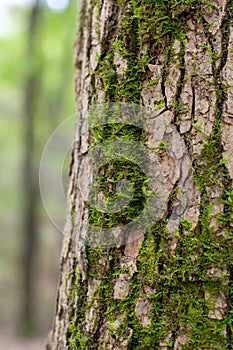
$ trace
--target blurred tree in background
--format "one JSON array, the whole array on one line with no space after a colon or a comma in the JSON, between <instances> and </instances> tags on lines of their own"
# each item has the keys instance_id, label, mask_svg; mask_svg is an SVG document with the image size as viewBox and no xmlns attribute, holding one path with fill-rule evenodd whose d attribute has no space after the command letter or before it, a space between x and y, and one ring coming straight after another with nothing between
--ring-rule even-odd
<instances>
[{"instance_id":1,"label":"blurred tree in background","mask_svg":"<svg viewBox=\"0 0 233 350\"><path fill-rule=\"evenodd\" d=\"M76 0L62 1L23 0L19 1L8 1L6 5L4 0L0 5L4 9L8 6L2 25L7 28L0 28L1 65L0 76L1 91L0 100L1 111L0 128L1 149L0 158L1 171L0 192L0 215L1 225L0 236L2 244L0 246L0 325L15 327L20 324L21 331L28 334L33 330L45 335L51 320L53 311L52 306L55 292L61 235L51 230L51 224L42 205L39 193L38 178L38 172L40 159L43 148L50 134L59 123L75 112L73 88L73 45L76 26L77 10L78 4Z\"/></svg>"}]
</instances>

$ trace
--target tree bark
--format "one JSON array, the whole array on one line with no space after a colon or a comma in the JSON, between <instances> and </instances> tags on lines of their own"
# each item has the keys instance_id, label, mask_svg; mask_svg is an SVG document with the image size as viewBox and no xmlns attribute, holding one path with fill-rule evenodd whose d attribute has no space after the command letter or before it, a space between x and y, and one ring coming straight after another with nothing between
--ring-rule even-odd
<instances>
[{"instance_id":1,"label":"tree bark","mask_svg":"<svg viewBox=\"0 0 233 350\"><path fill-rule=\"evenodd\" d=\"M231 100L233 96L233 53L232 0L208 2L204 0L166 1L140 1L84 0L82 4L79 30L75 46L77 112L76 137L72 154L72 164L68 197L68 211L61 256L60 275L54 323L47 349L233 349L232 324L232 280L233 276L232 259L232 189L233 167L232 147L233 125L233 106ZM143 142L160 164L165 180L165 209L151 229L141 228L137 238L126 241L121 245L104 248L84 245L80 238L86 235L90 213L81 195L91 186L90 160L89 149L93 141L93 136L86 114L91 105L105 102L132 102L146 107L150 112L151 118L145 121L149 126ZM174 128L174 132L184 144L191 160L194 182L191 201L183 216L175 226L169 226L177 197L177 175L165 144L157 143L158 133L165 124ZM175 157L185 159L179 144L172 139ZM165 130L162 134L166 142Z\"/></svg>"}]
</instances>

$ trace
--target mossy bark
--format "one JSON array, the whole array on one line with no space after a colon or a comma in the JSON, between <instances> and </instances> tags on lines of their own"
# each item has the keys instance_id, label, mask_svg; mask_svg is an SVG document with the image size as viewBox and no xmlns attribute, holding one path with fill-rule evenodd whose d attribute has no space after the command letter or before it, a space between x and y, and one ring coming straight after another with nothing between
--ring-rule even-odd
<instances>
[{"instance_id":1,"label":"mossy bark","mask_svg":"<svg viewBox=\"0 0 233 350\"><path fill-rule=\"evenodd\" d=\"M195 0L165 1L83 0L80 18L80 26L75 46L76 90L78 114L76 132L68 197L69 203L61 260L60 275L54 324L46 349L207 349L233 349L233 317L232 214L233 196L232 189L233 167L232 147L233 127L233 23L233 8L231 0ZM164 146L160 150L161 166L171 171L167 176L167 209L157 224L148 231L142 231L138 239L118 248L99 249L78 244L80 232L85 232L88 219L88 209L83 202L79 189L88 185L90 178L88 163L88 149L91 138L85 113L92 103L113 102L133 102L146 106L155 118L159 115L168 120L176 129L187 148L190 156L196 185L192 197L192 203L175 231L166 227L175 195L176 179ZM151 127L147 135L147 146L153 148L155 129L152 118Z\"/></svg>"}]
</instances>

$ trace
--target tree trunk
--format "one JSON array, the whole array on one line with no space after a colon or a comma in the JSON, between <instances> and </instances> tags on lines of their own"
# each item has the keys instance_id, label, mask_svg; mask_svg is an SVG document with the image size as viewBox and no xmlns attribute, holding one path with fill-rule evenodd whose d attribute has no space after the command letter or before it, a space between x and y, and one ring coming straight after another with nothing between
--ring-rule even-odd
<instances>
[{"instance_id":1,"label":"tree trunk","mask_svg":"<svg viewBox=\"0 0 233 350\"><path fill-rule=\"evenodd\" d=\"M232 0L210 2L203 0L166 1L162 0L101 1L83 0L81 12L81 21L75 47L76 90L78 114L68 198L68 212L61 258L60 276L54 324L46 349L233 349L232 305L233 301L232 280L233 276L232 259L232 212L233 196L232 191L233 161L231 144L233 133L233 106L231 100L233 96L233 53ZM163 199L159 216L150 227L132 226L121 243L99 246L89 239L89 244L83 244L83 237L88 237L89 224L98 219L102 230L108 226L106 216L93 210L83 199L93 186L90 164L90 151L97 141L115 140L123 134L130 135L148 149L151 164L155 167L157 162L163 175ZM132 102L147 108L148 113L144 114L145 132L141 133L137 125L131 130L129 120L126 128L118 135L116 130L120 123L113 123L107 132L103 123L98 125L98 114L95 107L95 127L91 128L92 121L85 116L91 105L105 102L106 110L110 102L121 103L120 107ZM183 213L175 215L180 187L189 189ZM117 230L123 230L124 216ZM191 187L185 188L187 181ZM190 157L192 166L187 162ZM114 216L108 214L108 220Z\"/></svg>"},{"instance_id":2,"label":"tree trunk","mask_svg":"<svg viewBox=\"0 0 233 350\"><path fill-rule=\"evenodd\" d=\"M37 105L40 80L40 68L35 63L37 55L37 47L36 43L38 26L42 14L40 9L39 0L37 0L30 10L29 15L28 22L27 55L25 59L30 67L30 71L25 80L25 91L24 132L25 144L24 175L23 183L25 206L24 211L23 234L22 259L22 269L23 273L22 280L22 307L20 325L24 334L31 335L36 330L36 319L34 313L34 302L35 292L34 288L35 278L35 257L37 238L37 219L36 208L39 197L39 192L37 174L35 166L35 116L37 109Z\"/></svg>"}]
</instances>

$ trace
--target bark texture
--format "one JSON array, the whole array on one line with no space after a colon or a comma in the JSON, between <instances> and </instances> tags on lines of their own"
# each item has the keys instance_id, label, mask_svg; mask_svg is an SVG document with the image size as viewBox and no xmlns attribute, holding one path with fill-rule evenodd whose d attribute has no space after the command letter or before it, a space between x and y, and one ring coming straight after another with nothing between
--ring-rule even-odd
<instances>
[{"instance_id":1,"label":"bark texture","mask_svg":"<svg viewBox=\"0 0 233 350\"><path fill-rule=\"evenodd\" d=\"M232 280L233 276L232 259L232 212L233 196L232 189L233 167L232 147L233 127L233 51L232 0L214 0L210 2L202 0L163 1L83 0L80 18L80 26L75 46L76 90L78 114L76 128L76 140L72 154L72 166L68 196L69 202L65 235L61 257L60 277L54 323L47 349L115 349L233 349L232 305L233 301ZM113 101L134 102L147 107L152 114L145 142L147 147L153 150L165 174L166 188L166 207L159 221L149 230L142 229L136 240L115 248L99 249L82 245L78 237L87 235L88 210L80 193L88 192L91 181L90 162L88 151L92 138L85 113L92 103ZM192 162L195 184L189 208L175 231L167 226L176 198L177 174L165 147L158 147L158 118L174 127L185 144ZM178 143L174 142L174 154L181 159L185 156ZM159 130L162 139L165 134Z\"/></svg>"}]
</instances>

